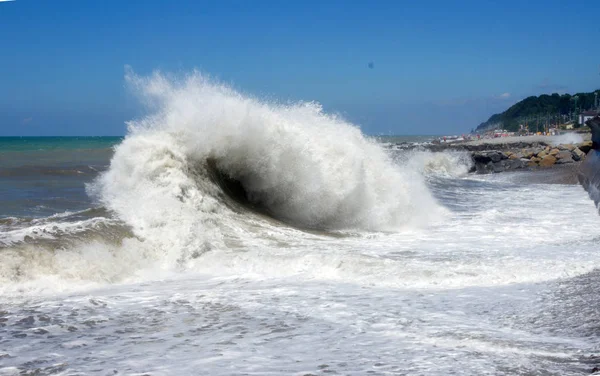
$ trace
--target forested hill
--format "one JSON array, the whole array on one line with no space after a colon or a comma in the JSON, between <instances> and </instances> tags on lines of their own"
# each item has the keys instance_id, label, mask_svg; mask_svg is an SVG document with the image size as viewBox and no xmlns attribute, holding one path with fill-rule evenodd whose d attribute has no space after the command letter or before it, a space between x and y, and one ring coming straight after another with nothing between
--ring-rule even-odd
<instances>
[{"instance_id":1,"label":"forested hill","mask_svg":"<svg viewBox=\"0 0 600 376\"><path fill-rule=\"evenodd\" d=\"M586 93L578 93L574 95L566 94L560 95L556 93L549 95L531 96L515 104L505 111L501 113L492 115L487 121L482 123L477 127L477 131L482 131L496 128L514 131L518 130L520 124L528 124L530 130L535 130L535 127L548 123L554 124L559 123L565 123L569 121L577 121L578 114L582 111L589 110L595 106L595 93L598 93L600 101L600 89L594 92Z\"/></svg>"}]
</instances>

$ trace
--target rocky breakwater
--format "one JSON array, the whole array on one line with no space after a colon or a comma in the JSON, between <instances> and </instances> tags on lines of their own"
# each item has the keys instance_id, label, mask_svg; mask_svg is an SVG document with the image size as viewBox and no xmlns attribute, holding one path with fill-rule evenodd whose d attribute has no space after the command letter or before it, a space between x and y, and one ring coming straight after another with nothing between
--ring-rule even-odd
<instances>
[{"instance_id":1,"label":"rocky breakwater","mask_svg":"<svg viewBox=\"0 0 600 376\"><path fill-rule=\"evenodd\" d=\"M499 150L485 150L471 151L471 156L474 163L471 172L482 173L496 173L513 170L528 168L547 168L555 165L559 165L575 163L584 159L587 152L592 148L592 141L587 141L580 144L568 144L552 146L541 143L529 145L524 145L520 144L516 147L508 145L497 145Z\"/></svg>"}]
</instances>

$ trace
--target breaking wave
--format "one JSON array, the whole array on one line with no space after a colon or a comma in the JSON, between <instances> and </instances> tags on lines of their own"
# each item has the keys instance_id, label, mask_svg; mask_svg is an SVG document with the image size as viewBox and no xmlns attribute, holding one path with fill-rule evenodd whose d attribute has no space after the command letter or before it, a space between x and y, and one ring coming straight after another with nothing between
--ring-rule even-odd
<instances>
[{"instance_id":1,"label":"breaking wave","mask_svg":"<svg viewBox=\"0 0 600 376\"><path fill-rule=\"evenodd\" d=\"M129 85L149 107L149 115L128 123L128 135L116 148L109 168L88 186L88 191L110 214L101 219L90 218L58 226L52 223L11 230L4 242L11 251L3 250L5 259L10 253L13 262L4 264L2 274L12 279L36 278L36 273L65 274L59 260L68 261L70 277L104 281L121 280L127 273L123 270L158 261L162 269L190 268L206 253L213 251L260 249L274 242L282 247L289 238L345 232L379 231L392 232L425 224L442 216L447 211L437 203L426 186L422 168L451 168L437 162L399 164L375 141L364 136L358 128L336 115L325 113L319 104L313 102L277 103L262 101L215 82L196 72L179 79L156 73L149 77L140 77L129 71L125 77ZM77 258L87 265L79 275L72 270ZM54 244L66 234L75 240L61 245ZM88 260L104 265L92 274ZM48 249L47 254L34 253L33 246ZM113 233L108 240L97 236L102 232ZM110 263L120 264L118 268L109 268ZM56 267L35 267L39 263Z\"/></svg>"},{"instance_id":2,"label":"breaking wave","mask_svg":"<svg viewBox=\"0 0 600 376\"><path fill-rule=\"evenodd\" d=\"M94 189L105 206L114 211L142 238L170 238L171 231L177 234L175 238L196 248L207 242L213 244L221 238L223 225L235 226L240 221L238 208L249 209L296 227L323 230L359 229L389 231L428 220L423 214L433 215L440 209L428 191L419 172L396 165L377 143L364 137L358 128L337 116L324 113L318 104L311 102L284 104L262 102L194 73L181 80L170 79L158 73L146 78L129 73L126 79L154 109L152 115L129 123L129 134L117 148L109 169L99 180Z\"/></svg>"},{"instance_id":3,"label":"breaking wave","mask_svg":"<svg viewBox=\"0 0 600 376\"><path fill-rule=\"evenodd\" d=\"M461 151L430 152L421 150L414 150L405 153L401 153L397 158L399 164L407 166L413 170L419 171L427 178L433 178L437 177L448 178L458 178L466 176L473 166L473 162L470 153Z\"/></svg>"}]
</instances>

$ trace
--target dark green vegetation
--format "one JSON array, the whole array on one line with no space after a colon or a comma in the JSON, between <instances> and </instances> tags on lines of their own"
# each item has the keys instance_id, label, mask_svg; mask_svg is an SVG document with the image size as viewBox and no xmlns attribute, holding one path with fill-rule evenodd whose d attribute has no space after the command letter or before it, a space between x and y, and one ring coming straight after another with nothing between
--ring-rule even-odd
<instances>
[{"instance_id":1,"label":"dark green vegetation","mask_svg":"<svg viewBox=\"0 0 600 376\"><path fill-rule=\"evenodd\" d=\"M566 94L560 95L556 93L549 95L531 96L515 104L505 111L501 113L492 115L486 122L480 124L476 129L478 131L484 131L490 129L504 129L512 131L518 131L521 124L527 125L530 131L542 131L544 127L549 124L562 124L574 121L577 128L577 120L580 113L587 110L592 109L595 105L595 94L598 94L600 101L600 90L597 90L589 93L578 93L574 95Z\"/></svg>"}]
</instances>

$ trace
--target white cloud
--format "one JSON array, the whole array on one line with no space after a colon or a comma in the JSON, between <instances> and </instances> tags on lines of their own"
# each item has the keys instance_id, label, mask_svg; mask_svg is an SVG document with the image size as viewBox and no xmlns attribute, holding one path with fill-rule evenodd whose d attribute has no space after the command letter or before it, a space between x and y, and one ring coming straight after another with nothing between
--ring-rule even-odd
<instances>
[{"instance_id":1,"label":"white cloud","mask_svg":"<svg viewBox=\"0 0 600 376\"><path fill-rule=\"evenodd\" d=\"M503 99L505 99L510 98L511 94L507 92L504 93L499 96L499 97Z\"/></svg>"}]
</instances>

